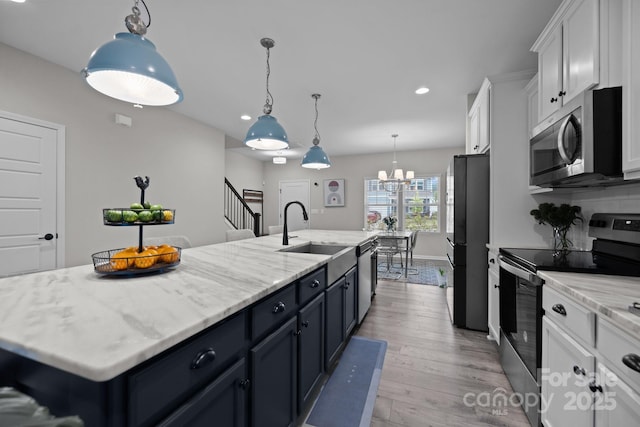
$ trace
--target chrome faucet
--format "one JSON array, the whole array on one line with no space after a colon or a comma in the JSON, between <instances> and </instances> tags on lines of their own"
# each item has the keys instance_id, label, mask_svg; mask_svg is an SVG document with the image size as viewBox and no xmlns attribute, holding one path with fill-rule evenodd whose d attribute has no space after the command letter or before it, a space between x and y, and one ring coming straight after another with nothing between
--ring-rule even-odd
<instances>
[{"instance_id":1,"label":"chrome faucet","mask_svg":"<svg viewBox=\"0 0 640 427\"><path fill-rule=\"evenodd\" d=\"M291 201L285 205L284 212L283 236L283 238L282 244L287 245L289 244L288 240L287 219L287 210L291 204L297 204L302 208L303 218L306 221L308 221L308 217L307 212L304 205L301 202L297 201Z\"/></svg>"}]
</instances>

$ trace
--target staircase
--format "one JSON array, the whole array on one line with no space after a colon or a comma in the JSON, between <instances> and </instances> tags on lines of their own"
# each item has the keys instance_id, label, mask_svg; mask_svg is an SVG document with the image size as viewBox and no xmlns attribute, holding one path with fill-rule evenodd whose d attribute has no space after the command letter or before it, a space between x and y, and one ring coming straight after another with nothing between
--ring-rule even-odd
<instances>
[{"instance_id":1,"label":"staircase","mask_svg":"<svg viewBox=\"0 0 640 427\"><path fill-rule=\"evenodd\" d=\"M244 199L227 179L225 177L224 198L224 215L228 222L236 229L251 229L257 237L261 235L261 228L260 213L253 212Z\"/></svg>"}]
</instances>

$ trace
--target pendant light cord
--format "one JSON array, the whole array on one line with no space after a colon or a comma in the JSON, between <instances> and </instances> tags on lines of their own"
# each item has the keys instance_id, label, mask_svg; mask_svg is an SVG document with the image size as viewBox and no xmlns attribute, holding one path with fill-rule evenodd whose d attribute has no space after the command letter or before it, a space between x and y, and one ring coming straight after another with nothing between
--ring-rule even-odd
<instances>
[{"instance_id":1,"label":"pendant light cord","mask_svg":"<svg viewBox=\"0 0 640 427\"><path fill-rule=\"evenodd\" d=\"M141 1L146 11L148 18L148 23L144 25L148 28L149 28L151 24L151 19L150 12L144 0L135 0L134 6L132 10L133 10L134 14L135 14L137 10L137 14L139 14L139 11L138 4Z\"/></svg>"},{"instance_id":2,"label":"pendant light cord","mask_svg":"<svg viewBox=\"0 0 640 427\"><path fill-rule=\"evenodd\" d=\"M314 96L315 100L315 114L314 127L316 135L315 134L314 142L313 140L314 145L318 145L320 140L320 135L317 128L318 114L318 105L317 107L319 95L316 96Z\"/></svg>"},{"instance_id":3,"label":"pendant light cord","mask_svg":"<svg viewBox=\"0 0 640 427\"><path fill-rule=\"evenodd\" d=\"M269 60L270 58L270 48L267 47L266 50L267 50L266 73L266 90L265 113L270 115L274 102L273 97L269 89L270 66ZM268 113L267 111L268 108Z\"/></svg>"}]
</instances>

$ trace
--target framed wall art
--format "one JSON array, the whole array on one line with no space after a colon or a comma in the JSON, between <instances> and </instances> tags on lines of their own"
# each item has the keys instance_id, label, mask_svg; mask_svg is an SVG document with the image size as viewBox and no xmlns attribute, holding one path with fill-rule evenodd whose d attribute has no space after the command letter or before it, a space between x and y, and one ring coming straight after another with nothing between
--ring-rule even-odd
<instances>
[{"instance_id":1,"label":"framed wall art","mask_svg":"<svg viewBox=\"0 0 640 427\"><path fill-rule=\"evenodd\" d=\"M340 207L345 205L345 183L344 179L325 179L324 182L324 207Z\"/></svg>"}]
</instances>

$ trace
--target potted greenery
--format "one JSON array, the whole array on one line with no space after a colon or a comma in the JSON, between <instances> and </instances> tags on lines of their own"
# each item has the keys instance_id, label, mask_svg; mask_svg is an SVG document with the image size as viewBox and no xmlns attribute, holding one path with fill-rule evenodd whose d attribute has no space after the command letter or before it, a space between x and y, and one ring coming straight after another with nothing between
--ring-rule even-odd
<instances>
[{"instance_id":1,"label":"potted greenery","mask_svg":"<svg viewBox=\"0 0 640 427\"><path fill-rule=\"evenodd\" d=\"M395 230L395 226L397 222L397 218L393 216L387 216L383 218L383 222L385 223L387 227L387 231L389 231L390 232Z\"/></svg>"},{"instance_id":2,"label":"potted greenery","mask_svg":"<svg viewBox=\"0 0 640 427\"><path fill-rule=\"evenodd\" d=\"M581 214L581 207L564 204L557 206L552 203L541 203L538 208L530 211L530 213L539 224L549 224L553 229L554 245L554 249L558 251L566 251L574 244L568 239L567 234L571 226L583 221Z\"/></svg>"}]
</instances>

